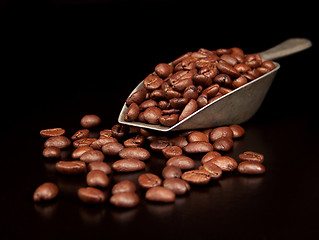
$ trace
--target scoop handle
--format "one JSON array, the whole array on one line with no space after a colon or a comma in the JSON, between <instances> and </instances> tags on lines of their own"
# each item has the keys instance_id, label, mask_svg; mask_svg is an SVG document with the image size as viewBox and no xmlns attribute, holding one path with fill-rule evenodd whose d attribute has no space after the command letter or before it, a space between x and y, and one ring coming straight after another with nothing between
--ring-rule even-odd
<instances>
[{"instance_id":1,"label":"scoop handle","mask_svg":"<svg viewBox=\"0 0 319 240\"><path fill-rule=\"evenodd\" d=\"M269 49L259 53L261 56L263 60L273 60L288 56L299 52L309 48L313 45L312 44L310 40L305 38L291 38Z\"/></svg>"}]
</instances>

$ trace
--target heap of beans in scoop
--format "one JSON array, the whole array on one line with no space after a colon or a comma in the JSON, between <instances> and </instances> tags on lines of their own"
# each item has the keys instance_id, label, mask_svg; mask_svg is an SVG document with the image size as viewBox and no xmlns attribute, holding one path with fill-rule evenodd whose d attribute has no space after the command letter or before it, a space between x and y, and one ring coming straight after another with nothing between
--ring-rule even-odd
<instances>
[{"instance_id":1,"label":"heap of beans in scoop","mask_svg":"<svg viewBox=\"0 0 319 240\"><path fill-rule=\"evenodd\" d=\"M188 52L170 63L160 63L155 67L155 71L147 76L143 82L143 87L127 98L126 102L128 109L125 115L125 121L137 121L152 124L160 124L168 127L172 126L181 121L199 109L203 107L235 89L269 72L275 68L275 64L270 61L262 61L260 54L249 54L245 55L242 49L235 47L227 49L219 49L212 51L202 48L195 52Z\"/></svg>"},{"instance_id":2,"label":"heap of beans in scoop","mask_svg":"<svg viewBox=\"0 0 319 240\"><path fill-rule=\"evenodd\" d=\"M198 185L206 185L223 177L224 172L237 172L241 174L256 175L264 174L266 170L263 164L264 158L262 154L252 151L246 151L233 158L224 154L232 149L235 140L244 136L245 132L244 128L238 125L223 126L210 129L187 131L160 135L145 129L116 124L109 129L97 129L102 120L96 115L86 115L81 120L81 129L71 133L69 137L65 136L66 130L62 128L41 129L40 134L45 140L42 154L45 160L55 161L56 174L78 177L81 187L75 186L79 201L90 204L101 204L107 202L117 207L124 208L132 208L139 204L142 197L148 201L168 203L175 201L176 197L187 194L191 191L191 187ZM43 183L36 188L33 197L35 202L49 201L56 198L60 191L60 186L52 181ZM147 170L147 166L151 164L151 159L154 152L159 152L163 157L162 170L160 174ZM128 179L116 182L113 176L119 174L123 176L131 172L140 172L134 181ZM80 177L86 175L85 181ZM62 153L67 148L67 152Z\"/></svg>"}]
</instances>

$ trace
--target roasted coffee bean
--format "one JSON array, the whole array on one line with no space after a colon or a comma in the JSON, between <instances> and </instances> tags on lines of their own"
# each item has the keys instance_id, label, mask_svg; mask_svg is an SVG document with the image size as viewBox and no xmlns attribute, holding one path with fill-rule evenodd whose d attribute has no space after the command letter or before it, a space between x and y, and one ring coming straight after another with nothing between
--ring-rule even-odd
<instances>
[{"instance_id":1,"label":"roasted coffee bean","mask_svg":"<svg viewBox=\"0 0 319 240\"><path fill-rule=\"evenodd\" d=\"M202 157L201 162L203 164L213 159L221 156L222 155L218 152L214 151L211 151L209 152Z\"/></svg>"},{"instance_id":2,"label":"roasted coffee bean","mask_svg":"<svg viewBox=\"0 0 319 240\"><path fill-rule=\"evenodd\" d=\"M169 159L168 160L166 163L166 166L174 166L180 168L181 170L185 170L192 169L195 167L195 161L190 158L186 156L177 156Z\"/></svg>"},{"instance_id":3,"label":"roasted coffee bean","mask_svg":"<svg viewBox=\"0 0 319 240\"><path fill-rule=\"evenodd\" d=\"M244 76L241 76L239 77L232 82L232 86L234 89L242 86L246 84L248 81Z\"/></svg>"},{"instance_id":4,"label":"roasted coffee bean","mask_svg":"<svg viewBox=\"0 0 319 240\"><path fill-rule=\"evenodd\" d=\"M262 64L262 60L260 55L258 54L249 54L245 56L245 60L244 63L250 67L252 68L256 68L260 66Z\"/></svg>"},{"instance_id":5,"label":"roasted coffee bean","mask_svg":"<svg viewBox=\"0 0 319 240\"><path fill-rule=\"evenodd\" d=\"M223 138L218 138L213 144L213 146L214 150L221 151L228 151L232 148L233 144L233 140L231 138L225 137Z\"/></svg>"},{"instance_id":6,"label":"roasted coffee bean","mask_svg":"<svg viewBox=\"0 0 319 240\"><path fill-rule=\"evenodd\" d=\"M109 179L107 175L102 171L98 170L92 170L87 174L86 179L87 185L93 187L98 187L103 188L107 187L109 183Z\"/></svg>"},{"instance_id":7,"label":"roasted coffee bean","mask_svg":"<svg viewBox=\"0 0 319 240\"><path fill-rule=\"evenodd\" d=\"M145 167L146 166L145 163L139 160L135 159L131 159L127 158L129 159L123 159L115 161L112 165L112 169L113 169L117 172L131 172L143 170Z\"/></svg>"},{"instance_id":8,"label":"roasted coffee bean","mask_svg":"<svg viewBox=\"0 0 319 240\"><path fill-rule=\"evenodd\" d=\"M199 185L203 185L208 183L211 179L211 174L204 170L191 170L183 173L181 177L183 177L181 178L191 184Z\"/></svg>"},{"instance_id":9,"label":"roasted coffee bean","mask_svg":"<svg viewBox=\"0 0 319 240\"><path fill-rule=\"evenodd\" d=\"M131 181L127 180L122 180L124 181L121 181L115 184L112 189L112 194L122 193L125 192L135 192L136 190L136 188L135 184Z\"/></svg>"},{"instance_id":10,"label":"roasted coffee bean","mask_svg":"<svg viewBox=\"0 0 319 240\"><path fill-rule=\"evenodd\" d=\"M92 114L88 115L83 116L80 122L82 127L86 128L90 128L95 127L101 124L101 118L99 116Z\"/></svg>"},{"instance_id":11,"label":"roasted coffee bean","mask_svg":"<svg viewBox=\"0 0 319 240\"><path fill-rule=\"evenodd\" d=\"M169 102L162 100L163 101L159 101L158 106L160 109L164 110L168 109L169 105Z\"/></svg>"},{"instance_id":12,"label":"roasted coffee bean","mask_svg":"<svg viewBox=\"0 0 319 240\"><path fill-rule=\"evenodd\" d=\"M221 56L220 59L221 59L232 66L235 66L237 63L237 59L234 57L228 54L225 54Z\"/></svg>"},{"instance_id":13,"label":"roasted coffee bean","mask_svg":"<svg viewBox=\"0 0 319 240\"><path fill-rule=\"evenodd\" d=\"M255 152L250 151L246 151L246 152L239 154L239 159L242 161L252 161L262 163L264 160L264 156L262 154Z\"/></svg>"},{"instance_id":14,"label":"roasted coffee bean","mask_svg":"<svg viewBox=\"0 0 319 240\"><path fill-rule=\"evenodd\" d=\"M152 91L156 89L160 88L163 82L163 81L160 77L156 75L151 74L149 75L144 79L143 83L145 88L148 90Z\"/></svg>"},{"instance_id":15,"label":"roasted coffee bean","mask_svg":"<svg viewBox=\"0 0 319 240\"><path fill-rule=\"evenodd\" d=\"M139 110L142 111L143 111L148 108L151 107L157 107L159 105L156 101L152 99L150 99L143 101L139 106Z\"/></svg>"},{"instance_id":16,"label":"roasted coffee bean","mask_svg":"<svg viewBox=\"0 0 319 240\"><path fill-rule=\"evenodd\" d=\"M190 99L188 103L183 110L179 117L179 121L181 121L186 118L193 113L198 109L197 103L194 99Z\"/></svg>"},{"instance_id":17,"label":"roasted coffee bean","mask_svg":"<svg viewBox=\"0 0 319 240\"><path fill-rule=\"evenodd\" d=\"M150 98L158 101L166 99L165 98L165 91L161 89L155 89L157 90L153 90L150 94Z\"/></svg>"},{"instance_id":18,"label":"roasted coffee bean","mask_svg":"<svg viewBox=\"0 0 319 240\"><path fill-rule=\"evenodd\" d=\"M211 161L209 161L203 164L203 169L210 173L213 180L219 179L222 175L222 169Z\"/></svg>"},{"instance_id":19,"label":"roasted coffee bean","mask_svg":"<svg viewBox=\"0 0 319 240\"><path fill-rule=\"evenodd\" d=\"M270 70L270 71L274 69L276 67L274 63L271 61L264 61L261 65L261 66L266 68Z\"/></svg>"},{"instance_id":20,"label":"roasted coffee bean","mask_svg":"<svg viewBox=\"0 0 319 240\"><path fill-rule=\"evenodd\" d=\"M50 147L47 147L43 149L42 155L47 158L57 158L61 157L61 152L60 148L56 147L52 147L54 146Z\"/></svg>"},{"instance_id":21,"label":"roasted coffee bean","mask_svg":"<svg viewBox=\"0 0 319 240\"><path fill-rule=\"evenodd\" d=\"M90 148L91 147L96 150L100 150L105 144L112 143L118 143L118 140L117 139L112 137L107 137L109 138L100 138L94 141L90 144Z\"/></svg>"},{"instance_id":22,"label":"roasted coffee bean","mask_svg":"<svg viewBox=\"0 0 319 240\"><path fill-rule=\"evenodd\" d=\"M251 70L251 69L248 65L241 63L238 64L233 67L238 71L238 72L242 74L247 72Z\"/></svg>"},{"instance_id":23,"label":"roasted coffee bean","mask_svg":"<svg viewBox=\"0 0 319 240\"><path fill-rule=\"evenodd\" d=\"M85 146L90 146L93 142L97 140L96 138L82 138L80 139L79 139L73 142L74 149L75 148L77 148Z\"/></svg>"},{"instance_id":24,"label":"roasted coffee bean","mask_svg":"<svg viewBox=\"0 0 319 240\"><path fill-rule=\"evenodd\" d=\"M202 94L197 98L197 100L198 108L201 108L207 105L208 104L208 100L206 95Z\"/></svg>"},{"instance_id":25,"label":"roasted coffee bean","mask_svg":"<svg viewBox=\"0 0 319 240\"><path fill-rule=\"evenodd\" d=\"M188 98L171 98L169 101L171 107L174 108L175 108L179 109L185 107L186 103L187 104L189 100Z\"/></svg>"},{"instance_id":26,"label":"roasted coffee bean","mask_svg":"<svg viewBox=\"0 0 319 240\"><path fill-rule=\"evenodd\" d=\"M209 98L215 97L219 90L220 86L218 84L214 84L208 87L204 90L203 89L202 94L206 95L207 97L207 98L211 99Z\"/></svg>"},{"instance_id":27,"label":"roasted coffee bean","mask_svg":"<svg viewBox=\"0 0 319 240\"><path fill-rule=\"evenodd\" d=\"M240 74L234 67L227 63L223 61L221 61L216 64L216 65L218 69L220 72L228 75L232 77L236 78L240 76Z\"/></svg>"},{"instance_id":28,"label":"roasted coffee bean","mask_svg":"<svg viewBox=\"0 0 319 240\"><path fill-rule=\"evenodd\" d=\"M151 149L156 152L160 152L165 148L169 146L171 146L171 144L169 140L165 140L157 139L158 140L151 141L150 146Z\"/></svg>"},{"instance_id":29,"label":"roasted coffee bean","mask_svg":"<svg viewBox=\"0 0 319 240\"><path fill-rule=\"evenodd\" d=\"M183 146L183 151L186 153L192 154L199 153L204 153L208 152L213 151L214 148L212 144L208 142L200 141L196 142L192 142L187 145L184 148Z\"/></svg>"},{"instance_id":30,"label":"roasted coffee bean","mask_svg":"<svg viewBox=\"0 0 319 240\"><path fill-rule=\"evenodd\" d=\"M61 149L63 149L69 147L71 144L71 140L64 136L52 136L54 137L50 137L45 141L44 146L47 147L57 147Z\"/></svg>"},{"instance_id":31,"label":"roasted coffee bean","mask_svg":"<svg viewBox=\"0 0 319 240\"><path fill-rule=\"evenodd\" d=\"M264 174L266 171L265 167L260 163L259 162L251 161L242 161L238 166L238 172L240 172L242 174L247 174L251 175Z\"/></svg>"},{"instance_id":32,"label":"roasted coffee bean","mask_svg":"<svg viewBox=\"0 0 319 240\"><path fill-rule=\"evenodd\" d=\"M157 75L163 78L165 78L169 76L173 71L173 67L170 65L166 63L162 63L158 64L155 68L155 71Z\"/></svg>"},{"instance_id":33,"label":"roasted coffee bean","mask_svg":"<svg viewBox=\"0 0 319 240\"><path fill-rule=\"evenodd\" d=\"M192 85L191 85L187 87L186 87L183 93L183 98L192 99L197 99L198 97L198 90L196 86Z\"/></svg>"},{"instance_id":34,"label":"roasted coffee bean","mask_svg":"<svg viewBox=\"0 0 319 240\"><path fill-rule=\"evenodd\" d=\"M238 138L242 137L245 133L245 132L244 128L239 125L231 125L229 126L232 131L233 135L233 138Z\"/></svg>"},{"instance_id":35,"label":"roasted coffee bean","mask_svg":"<svg viewBox=\"0 0 319 240\"><path fill-rule=\"evenodd\" d=\"M150 201L161 202L166 203L170 203L175 201L176 196L174 192L167 188L160 186L156 186L158 187L153 187L147 190L145 196L146 199Z\"/></svg>"},{"instance_id":36,"label":"roasted coffee bean","mask_svg":"<svg viewBox=\"0 0 319 240\"><path fill-rule=\"evenodd\" d=\"M135 207L139 204L140 200L137 194L133 192L122 192L114 195L110 197L110 203L115 206L121 208L131 208Z\"/></svg>"},{"instance_id":37,"label":"roasted coffee bean","mask_svg":"<svg viewBox=\"0 0 319 240\"><path fill-rule=\"evenodd\" d=\"M87 165L87 169L88 171L97 170L104 172L105 175L106 173L106 175L111 173L111 168L108 164L104 162L97 161L95 162L91 162Z\"/></svg>"},{"instance_id":38,"label":"roasted coffee bean","mask_svg":"<svg viewBox=\"0 0 319 240\"><path fill-rule=\"evenodd\" d=\"M187 142L186 137L180 136L176 136L178 137L174 137L170 139L170 143L173 145L178 146L181 148L185 147L188 144L188 140Z\"/></svg>"},{"instance_id":39,"label":"roasted coffee bean","mask_svg":"<svg viewBox=\"0 0 319 240\"><path fill-rule=\"evenodd\" d=\"M116 138L120 138L124 137L127 132L129 131L129 127L125 125L117 124L116 124L111 128L112 134L112 136Z\"/></svg>"},{"instance_id":40,"label":"roasted coffee bean","mask_svg":"<svg viewBox=\"0 0 319 240\"><path fill-rule=\"evenodd\" d=\"M218 157L211 160L208 162L211 162L218 166L223 170L221 171L234 171L237 167L238 165L236 161L232 158L228 156L220 156L222 157Z\"/></svg>"},{"instance_id":41,"label":"roasted coffee bean","mask_svg":"<svg viewBox=\"0 0 319 240\"><path fill-rule=\"evenodd\" d=\"M169 127L175 125L178 121L179 115L177 114L173 114L169 115L164 115L159 118L159 121L161 125Z\"/></svg>"},{"instance_id":42,"label":"roasted coffee bean","mask_svg":"<svg viewBox=\"0 0 319 240\"><path fill-rule=\"evenodd\" d=\"M121 143L117 142L115 143L108 143L104 145L103 145L101 149L104 154L108 156L118 156L119 152L123 149L124 149L124 147Z\"/></svg>"},{"instance_id":43,"label":"roasted coffee bean","mask_svg":"<svg viewBox=\"0 0 319 240\"><path fill-rule=\"evenodd\" d=\"M127 147L140 147L144 145L145 141L145 137L143 135L139 134L135 135L137 136L128 139L124 141L124 146Z\"/></svg>"},{"instance_id":44,"label":"roasted coffee bean","mask_svg":"<svg viewBox=\"0 0 319 240\"><path fill-rule=\"evenodd\" d=\"M127 98L126 103L128 106L132 104L134 102L139 105L140 104L145 100L147 92L146 88L141 88L141 89L135 92L130 96Z\"/></svg>"},{"instance_id":45,"label":"roasted coffee bean","mask_svg":"<svg viewBox=\"0 0 319 240\"><path fill-rule=\"evenodd\" d=\"M188 86L193 85L193 81L192 78L182 78L178 80L172 84L173 91L174 90L175 90L179 92L183 92Z\"/></svg>"},{"instance_id":46,"label":"roasted coffee bean","mask_svg":"<svg viewBox=\"0 0 319 240\"><path fill-rule=\"evenodd\" d=\"M147 122L151 124L159 124L159 119L162 115L162 110L160 108L156 107L149 107L151 108L147 108L144 112L144 117Z\"/></svg>"},{"instance_id":47,"label":"roasted coffee bean","mask_svg":"<svg viewBox=\"0 0 319 240\"><path fill-rule=\"evenodd\" d=\"M164 91L165 94L165 98L169 100L169 99L176 98L181 98L182 96L182 94L180 92L176 91L169 87L168 89L167 87Z\"/></svg>"},{"instance_id":48,"label":"roasted coffee bean","mask_svg":"<svg viewBox=\"0 0 319 240\"><path fill-rule=\"evenodd\" d=\"M187 138L188 142L209 142L209 138L203 133L199 131L194 131L188 135Z\"/></svg>"},{"instance_id":49,"label":"roasted coffee bean","mask_svg":"<svg viewBox=\"0 0 319 240\"><path fill-rule=\"evenodd\" d=\"M144 161L150 158L150 156L151 156L149 151L143 148L137 147L134 147L130 148L124 148L119 152L119 156L122 158L131 158L140 160Z\"/></svg>"},{"instance_id":50,"label":"roasted coffee bean","mask_svg":"<svg viewBox=\"0 0 319 240\"><path fill-rule=\"evenodd\" d=\"M231 138L233 137L233 133L230 127L226 126L222 127L218 127L213 129L210 134L210 141L214 142L215 141L220 138Z\"/></svg>"},{"instance_id":51,"label":"roasted coffee bean","mask_svg":"<svg viewBox=\"0 0 319 240\"><path fill-rule=\"evenodd\" d=\"M174 192L177 195L183 195L190 191L190 187L189 183L181 179L177 178L167 178L169 179L165 179L163 183L163 187L167 188Z\"/></svg>"},{"instance_id":52,"label":"roasted coffee bean","mask_svg":"<svg viewBox=\"0 0 319 240\"><path fill-rule=\"evenodd\" d=\"M59 128L52 128L50 129L45 129L40 131L40 135L43 137L47 138L55 136L61 136L65 134L65 129Z\"/></svg>"},{"instance_id":53,"label":"roasted coffee bean","mask_svg":"<svg viewBox=\"0 0 319 240\"><path fill-rule=\"evenodd\" d=\"M167 166L163 168L162 172L162 176L164 179L169 178L180 178L182 174L182 172L180 168L172 165L171 166Z\"/></svg>"},{"instance_id":54,"label":"roasted coffee bean","mask_svg":"<svg viewBox=\"0 0 319 240\"><path fill-rule=\"evenodd\" d=\"M100 131L99 135L100 133L100 138L108 138L112 137L112 130L110 129L105 129L101 131Z\"/></svg>"},{"instance_id":55,"label":"roasted coffee bean","mask_svg":"<svg viewBox=\"0 0 319 240\"><path fill-rule=\"evenodd\" d=\"M56 168L57 172L58 172L65 175L75 175L80 174L85 171L86 167L86 165L84 162L76 160L72 161L60 161L56 163Z\"/></svg>"},{"instance_id":56,"label":"roasted coffee bean","mask_svg":"<svg viewBox=\"0 0 319 240\"><path fill-rule=\"evenodd\" d=\"M42 184L35 190L35 191L33 195L33 201L36 202L46 201L54 199L58 194L59 192L59 190L56 184L50 182L46 182Z\"/></svg>"},{"instance_id":57,"label":"roasted coffee bean","mask_svg":"<svg viewBox=\"0 0 319 240\"><path fill-rule=\"evenodd\" d=\"M129 107L127 112L124 117L124 120L127 121L134 121L138 118L139 112L139 107L136 103L132 103Z\"/></svg>"},{"instance_id":58,"label":"roasted coffee bean","mask_svg":"<svg viewBox=\"0 0 319 240\"><path fill-rule=\"evenodd\" d=\"M77 194L80 200L85 203L93 204L97 204L105 202L105 197L104 193L100 190L96 188L92 187L79 188Z\"/></svg>"},{"instance_id":59,"label":"roasted coffee bean","mask_svg":"<svg viewBox=\"0 0 319 240\"><path fill-rule=\"evenodd\" d=\"M81 155L80 160L86 163L88 163L96 161L103 161L104 159L105 158L103 153L99 150L91 150L86 152Z\"/></svg>"},{"instance_id":60,"label":"roasted coffee bean","mask_svg":"<svg viewBox=\"0 0 319 240\"><path fill-rule=\"evenodd\" d=\"M181 156L183 154L183 150L180 147L176 146L169 146L165 148L162 151L163 155L168 159L172 157L179 156Z\"/></svg>"},{"instance_id":61,"label":"roasted coffee bean","mask_svg":"<svg viewBox=\"0 0 319 240\"><path fill-rule=\"evenodd\" d=\"M138 181L141 187L145 189L148 189L153 187L160 186L162 182L162 181L157 175L150 173L146 173L144 174L143 174L138 177Z\"/></svg>"},{"instance_id":62,"label":"roasted coffee bean","mask_svg":"<svg viewBox=\"0 0 319 240\"><path fill-rule=\"evenodd\" d=\"M80 129L82 130L78 130L71 138L73 141L76 140L83 138L88 138L90 133L91 132L87 129Z\"/></svg>"}]
</instances>

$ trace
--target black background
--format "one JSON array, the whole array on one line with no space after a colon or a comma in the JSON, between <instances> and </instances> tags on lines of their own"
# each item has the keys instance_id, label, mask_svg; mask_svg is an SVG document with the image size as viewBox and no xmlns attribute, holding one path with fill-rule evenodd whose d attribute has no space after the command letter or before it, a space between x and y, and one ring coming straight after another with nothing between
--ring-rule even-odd
<instances>
[{"instance_id":1,"label":"black background","mask_svg":"<svg viewBox=\"0 0 319 240\"><path fill-rule=\"evenodd\" d=\"M83 1L7 1L3 2L1 57L1 164L1 213L0 221L1 239L19 239L29 237L33 239L104 239L146 238L165 239L314 239L318 234L316 219L319 213L317 137L318 132L317 108L318 69L316 60L318 39L315 24L315 7L305 2L278 6L279 2L243 2L181 1ZM247 53L262 51L292 37L309 38L314 45L311 49L280 60L281 67L261 107L254 117L244 124L246 135L235 143L234 148L227 154L236 158L242 151L251 150L264 154L267 173L259 177L247 177L236 174L226 174L219 182L203 187L193 187L189 194L178 198L174 204L155 204L146 202L140 189L141 204L133 210L118 210L108 204L96 207L83 205L76 197L76 190L85 184L85 176L71 178L57 175L54 168L55 161L44 160L41 154L44 140L39 135L39 130L55 127L65 128L69 137L81 127L79 121L83 115L94 113L102 117L103 123L98 130L112 127L116 122L123 103L130 92L159 62L169 62L186 52L202 48L213 49L239 46ZM35 188L44 181L55 181L61 190L59 197L49 204L34 204L31 197ZM147 170L159 174L165 161L160 154L154 154L148 163ZM116 174L112 177L112 184L127 177L135 182L139 173L126 175ZM64 151L62 159L68 159L71 149Z\"/></svg>"}]
</instances>

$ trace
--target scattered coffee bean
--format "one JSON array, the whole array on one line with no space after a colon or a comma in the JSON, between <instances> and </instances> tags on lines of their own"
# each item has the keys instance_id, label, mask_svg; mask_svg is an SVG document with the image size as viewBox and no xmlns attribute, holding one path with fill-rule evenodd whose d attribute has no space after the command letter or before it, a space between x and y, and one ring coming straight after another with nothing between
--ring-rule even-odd
<instances>
[{"instance_id":1,"label":"scattered coffee bean","mask_svg":"<svg viewBox=\"0 0 319 240\"><path fill-rule=\"evenodd\" d=\"M99 170L103 172L107 175L111 173L111 168L107 163L99 161L94 161L96 162L90 162L87 166L87 170L90 171L95 170Z\"/></svg>"},{"instance_id":2,"label":"scattered coffee bean","mask_svg":"<svg viewBox=\"0 0 319 240\"><path fill-rule=\"evenodd\" d=\"M169 159L169 158L177 156L181 156L183 154L183 150L180 147L176 146L169 146L165 148L162 151L162 152L165 157L165 158Z\"/></svg>"},{"instance_id":3,"label":"scattered coffee bean","mask_svg":"<svg viewBox=\"0 0 319 240\"><path fill-rule=\"evenodd\" d=\"M101 124L101 120L99 116L92 114L88 115L86 115L82 118L80 122L82 127L86 128L90 128L95 127Z\"/></svg>"},{"instance_id":4,"label":"scattered coffee bean","mask_svg":"<svg viewBox=\"0 0 319 240\"><path fill-rule=\"evenodd\" d=\"M251 175L264 174L266 171L265 167L259 162L251 161L242 161L238 166L238 172L242 174L247 174Z\"/></svg>"},{"instance_id":5,"label":"scattered coffee bean","mask_svg":"<svg viewBox=\"0 0 319 240\"><path fill-rule=\"evenodd\" d=\"M80 138L82 139L75 140L73 143L73 147L76 148L84 146L89 146L96 140L98 139L95 138Z\"/></svg>"},{"instance_id":6,"label":"scattered coffee bean","mask_svg":"<svg viewBox=\"0 0 319 240\"><path fill-rule=\"evenodd\" d=\"M262 154L250 151L246 151L246 152L239 154L239 159L242 161L253 161L261 163L264 161L264 156Z\"/></svg>"},{"instance_id":7,"label":"scattered coffee bean","mask_svg":"<svg viewBox=\"0 0 319 240\"><path fill-rule=\"evenodd\" d=\"M182 174L182 173L181 169L175 166L167 166L163 168L162 172L162 176L164 179L169 178L180 178Z\"/></svg>"},{"instance_id":8,"label":"scattered coffee bean","mask_svg":"<svg viewBox=\"0 0 319 240\"><path fill-rule=\"evenodd\" d=\"M215 141L220 138L231 138L233 137L233 133L230 127L224 126L226 127L221 127L215 128L211 131L210 136L210 141L214 142Z\"/></svg>"},{"instance_id":9,"label":"scattered coffee bean","mask_svg":"<svg viewBox=\"0 0 319 240\"><path fill-rule=\"evenodd\" d=\"M101 151L97 150L92 150L88 151L84 153L80 156L80 160L86 163L88 163L96 161L103 161L105 157L104 158L104 154Z\"/></svg>"},{"instance_id":10,"label":"scattered coffee bean","mask_svg":"<svg viewBox=\"0 0 319 240\"><path fill-rule=\"evenodd\" d=\"M150 173L147 173L143 174L138 177L138 181L141 187L145 189L151 188L154 187L161 185L162 181L157 175Z\"/></svg>"},{"instance_id":11,"label":"scattered coffee bean","mask_svg":"<svg viewBox=\"0 0 319 240\"><path fill-rule=\"evenodd\" d=\"M169 189L161 186L156 186L158 187L153 187L147 190L145 196L146 199L150 201L158 202L169 203L174 202L176 197L175 193Z\"/></svg>"},{"instance_id":12,"label":"scattered coffee bean","mask_svg":"<svg viewBox=\"0 0 319 240\"><path fill-rule=\"evenodd\" d=\"M69 147L71 144L71 142L67 137L63 136L52 136L54 137L50 137L45 141L44 146L47 147L57 147L61 149L63 149Z\"/></svg>"},{"instance_id":13,"label":"scattered coffee bean","mask_svg":"<svg viewBox=\"0 0 319 240\"><path fill-rule=\"evenodd\" d=\"M186 156L177 156L169 159L168 160L166 163L166 166L174 166L180 168L181 170L185 170L192 169L195 167L195 161L190 158Z\"/></svg>"},{"instance_id":14,"label":"scattered coffee bean","mask_svg":"<svg viewBox=\"0 0 319 240\"><path fill-rule=\"evenodd\" d=\"M60 148L52 146L51 147L47 147L43 149L42 155L47 158L57 158L61 157L61 152Z\"/></svg>"},{"instance_id":15,"label":"scattered coffee bean","mask_svg":"<svg viewBox=\"0 0 319 240\"><path fill-rule=\"evenodd\" d=\"M90 133L91 132L87 129L80 129L82 130L78 130L71 138L73 141L76 140L83 138L88 138Z\"/></svg>"},{"instance_id":16,"label":"scattered coffee bean","mask_svg":"<svg viewBox=\"0 0 319 240\"><path fill-rule=\"evenodd\" d=\"M146 166L144 162L136 159L132 159L128 158L126 159L122 159L117 161L112 164L112 169L113 169L117 172L131 172L143 170L145 167Z\"/></svg>"},{"instance_id":17,"label":"scattered coffee bean","mask_svg":"<svg viewBox=\"0 0 319 240\"><path fill-rule=\"evenodd\" d=\"M107 187L109 183L109 179L107 175L102 171L98 170L92 170L87 174L86 181L88 185L89 186L94 187L98 187L103 188Z\"/></svg>"},{"instance_id":18,"label":"scattered coffee bean","mask_svg":"<svg viewBox=\"0 0 319 240\"><path fill-rule=\"evenodd\" d=\"M84 162L76 160L72 161L60 161L56 163L56 168L57 172L58 172L65 175L74 175L81 174L86 169L86 165Z\"/></svg>"},{"instance_id":19,"label":"scattered coffee bean","mask_svg":"<svg viewBox=\"0 0 319 240\"><path fill-rule=\"evenodd\" d=\"M135 207L139 204L140 200L137 194L133 192L119 192L121 193L117 193L112 196L111 195L110 202L111 204L117 207L124 208L131 208Z\"/></svg>"},{"instance_id":20,"label":"scattered coffee bean","mask_svg":"<svg viewBox=\"0 0 319 240\"><path fill-rule=\"evenodd\" d=\"M213 163L222 169L222 171L228 171L226 172L233 171L237 168L238 165L236 161L232 158L228 156L220 156L222 157L218 157L208 161Z\"/></svg>"},{"instance_id":21,"label":"scattered coffee bean","mask_svg":"<svg viewBox=\"0 0 319 240\"><path fill-rule=\"evenodd\" d=\"M92 187L79 188L77 194L80 200L85 203L93 204L97 204L105 202L105 197L104 193L100 190L96 188Z\"/></svg>"},{"instance_id":22,"label":"scattered coffee bean","mask_svg":"<svg viewBox=\"0 0 319 240\"><path fill-rule=\"evenodd\" d=\"M232 148L233 144L233 140L232 139L227 137L222 137L224 138L218 138L213 144L213 146L214 150L221 151L228 151Z\"/></svg>"},{"instance_id":23,"label":"scattered coffee bean","mask_svg":"<svg viewBox=\"0 0 319 240\"><path fill-rule=\"evenodd\" d=\"M59 190L56 184L50 182L46 182L46 183L41 184L35 191L33 195L33 201L36 202L46 201L54 199L58 194Z\"/></svg>"},{"instance_id":24,"label":"scattered coffee bean","mask_svg":"<svg viewBox=\"0 0 319 240\"><path fill-rule=\"evenodd\" d=\"M125 192L134 192L136 191L136 187L134 183L132 181L126 180L122 180L124 181L121 181L115 184L112 189L112 194L115 194Z\"/></svg>"},{"instance_id":25,"label":"scattered coffee bean","mask_svg":"<svg viewBox=\"0 0 319 240\"><path fill-rule=\"evenodd\" d=\"M75 159L80 159L80 158L85 152L93 150L94 149L88 146L83 146L76 148L72 153L72 158Z\"/></svg>"},{"instance_id":26,"label":"scattered coffee bean","mask_svg":"<svg viewBox=\"0 0 319 240\"><path fill-rule=\"evenodd\" d=\"M43 137L47 138L57 136L61 136L65 134L65 129L59 128L52 128L50 129L45 129L40 131L40 135Z\"/></svg>"},{"instance_id":27,"label":"scattered coffee bean","mask_svg":"<svg viewBox=\"0 0 319 240\"><path fill-rule=\"evenodd\" d=\"M231 125L229 126L232 131L233 135L233 138L238 138L242 137L245 133L245 132L244 128L239 125Z\"/></svg>"},{"instance_id":28,"label":"scattered coffee bean","mask_svg":"<svg viewBox=\"0 0 319 240\"><path fill-rule=\"evenodd\" d=\"M204 163L202 167L205 170L210 173L213 180L219 179L222 175L222 169L211 161L207 161L209 162Z\"/></svg>"},{"instance_id":29,"label":"scattered coffee bean","mask_svg":"<svg viewBox=\"0 0 319 240\"><path fill-rule=\"evenodd\" d=\"M102 146L102 149L101 149L104 154L108 156L118 156L120 151L123 149L124 149L124 147L121 143L115 142L113 143L108 143Z\"/></svg>"},{"instance_id":30,"label":"scattered coffee bean","mask_svg":"<svg viewBox=\"0 0 319 240\"><path fill-rule=\"evenodd\" d=\"M204 163L209 161L217 157L219 157L222 155L218 152L216 151L212 151L207 153L202 157L201 162L203 165Z\"/></svg>"},{"instance_id":31,"label":"scattered coffee bean","mask_svg":"<svg viewBox=\"0 0 319 240\"><path fill-rule=\"evenodd\" d=\"M177 195L183 195L190 191L190 185L185 181L181 179L177 178L169 178L164 180L163 185L164 187L169 189L175 193Z\"/></svg>"},{"instance_id":32,"label":"scattered coffee bean","mask_svg":"<svg viewBox=\"0 0 319 240\"><path fill-rule=\"evenodd\" d=\"M212 151L213 151L214 148L212 144L208 142L200 141L202 142L192 142L187 145L184 148L183 146L183 151L186 153L192 154L197 153L206 153Z\"/></svg>"},{"instance_id":33,"label":"scattered coffee bean","mask_svg":"<svg viewBox=\"0 0 319 240\"><path fill-rule=\"evenodd\" d=\"M150 158L151 155L150 155L149 151L143 148L137 147L134 147L130 148L124 148L120 151L119 152L119 156L122 158L130 158L137 159L143 161L144 161Z\"/></svg>"},{"instance_id":34,"label":"scattered coffee bean","mask_svg":"<svg viewBox=\"0 0 319 240\"><path fill-rule=\"evenodd\" d=\"M183 173L181 177L183 177L181 178L191 184L198 185L203 185L208 183L211 179L211 174L204 170L191 170Z\"/></svg>"}]
</instances>

